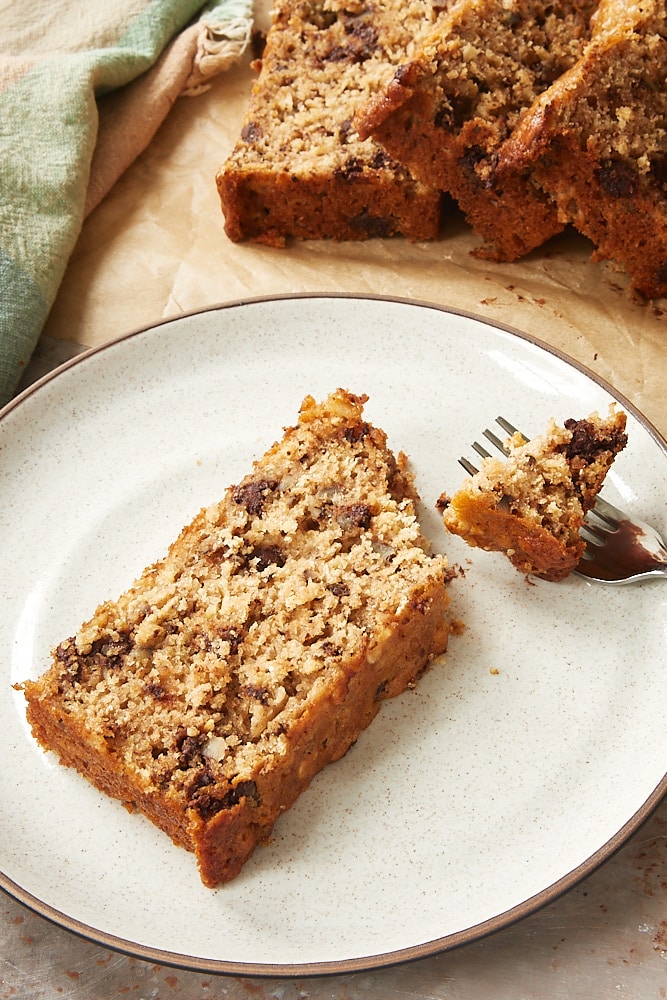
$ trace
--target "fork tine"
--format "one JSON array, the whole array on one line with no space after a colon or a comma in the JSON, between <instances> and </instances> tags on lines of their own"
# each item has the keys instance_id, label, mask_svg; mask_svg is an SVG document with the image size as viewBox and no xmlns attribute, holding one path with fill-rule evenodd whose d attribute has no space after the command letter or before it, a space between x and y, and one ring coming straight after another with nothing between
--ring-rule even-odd
<instances>
[{"instance_id":1,"label":"fork tine","mask_svg":"<svg viewBox=\"0 0 667 1000\"><path fill-rule=\"evenodd\" d=\"M504 443L494 432L487 428L482 432L488 441L492 444L506 457L509 453ZM479 441L473 441L472 446L473 450L483 459L491 457L491 453ZM474 475L479 471L466 457L460 457L459 463L469 475ZM516 433L516 429L507 421L501 417L497 417L497 421L510 435Z\"/></svg>"},{"instance_id":2,"label":"fork tine","mask_svg":"<svg viewBox=\"0 0 667 1000\"><path fill-rule=\"evenodd\" d=\"M492 431L487 428L483 432L485 437L500 451L506 456L509 454L508 450L502 440Z\"/></svg>"},{"instance_id":3,"label":"fork tine","mask_svg":"<svg viewBox=\"0 0 667 1000\"><path fill-rule=\"evenodd\" d=\"M617 529L620 522L626 518L623 512L598 495L594 506L589 513L593 513L604 523L608 524L610 528Z\"/></svg>"},{"instance_id":4,"label":"fork tine","mask_svg":"<svg viewBox=\"0 0 667 1000\"><path fill-rule=\"evenodd\" d=\"M485 458L490 458L490 452L484 448L485 447L478 442L474 440L472 447L480 457Z\"/></svg>"},{"instance_id":5,"label":"fork tine","mask_svg":"<svg viewBox=\"0 0 667 1000\"><path fill-rule=\"evenodd\" d=\"M464 457L458 459L459 463L469 475L473 476L479 471L469 460Z\"/></svg>"},{"instance_id":6,"label":"fork tine","mask_svg":"<svg viewBox=\"0 0 667 1000\"><path fill-rule=\"evenodd\" d=\"M498 416L495 421L511 436L517 433L521 433L508 421L502 416ZM522 434L523 438L526 436Z\"/></svg>"},{"instance_id":7,"label":"fork tine","mask_svg":"<svg viewBox=\"0 0 667 1000\"><path fill-rule=\"evenodd\" d=\"M585 521L580 530L580 533L586 542L596 546L604 545L608 541L609 533L596 527Z\"/></svg>"}]
</instances>

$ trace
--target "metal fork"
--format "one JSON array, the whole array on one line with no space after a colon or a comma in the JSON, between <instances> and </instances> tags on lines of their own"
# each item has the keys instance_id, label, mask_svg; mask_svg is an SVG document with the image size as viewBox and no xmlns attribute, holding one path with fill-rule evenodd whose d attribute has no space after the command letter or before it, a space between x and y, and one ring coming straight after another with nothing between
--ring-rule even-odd
<instances>
[{"instance_id":1,"label":"metal fork","mask_svg":"<svg viewBox=\"0 0 667 1000\"><path fill-rule=\"evenodd\" d=\"M575 571L579 575L593 581L606 584L621 585L651 578L667 578L667 546L657 530L644 522L633 519L599 495L594 506L587 514L580 533L586 542L586 549ZM485 438L504 455L509 454L503 440L488 427L483 433ZM495 420L509 437L520 432L508 421L501 416ZM476 440L472 446L476 453L483 458L491 457L491 453ZM463 457L458 461L470 475L474 475L478 470L467 458Z\"/></svg>"}]
</instances>

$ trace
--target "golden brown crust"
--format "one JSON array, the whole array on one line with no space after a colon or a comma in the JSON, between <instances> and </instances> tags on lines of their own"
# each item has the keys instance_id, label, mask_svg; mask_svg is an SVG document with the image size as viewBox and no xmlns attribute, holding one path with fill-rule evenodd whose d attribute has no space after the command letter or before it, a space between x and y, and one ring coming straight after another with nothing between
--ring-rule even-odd
<instances>
[{"instance_id":1,"label":"golden brown crust","mask_svg":"<svg viewBox=\"0 0 667 1000\"><path fill-rule=\"evenodd\" d=\"M471 546L490 551L504 551L514 566L523 573L536 575L550 581L556 581L564 578L575 568L583 553L585 544L575 532L565 541L555 538L550 531L528 519L501 509L496 496L475 496L462 491L453 497L447 511L446 525L452 533L461 535Z\"/></svg>"},{"instance_id":2,"label":"golden brown crust","mask_svg":"<svg viewBox=\"0 0 667 1000\"><path fill-rule=\"evenodd\" d=\"M372 160L355 162L347 173L341 166L339 172L314 172L309 176L301 175L296 182L293 174L266 163L256 168L230 162L218 173L216 181L225 221L225 233L234 242L248 241L278 248L284 247L289 240L328 239L335 241L361 241L371 238L388 238L400 235L414 241L434 239L439 233L440 194L407 177L404 169L384 156L377 156Z\"/></svg>"},{"instance_id":3,"label":"golden brown crust","mask_svg":"<svg viewBox=\"0 0 667 1000\"><path fill-rule=\"evenodd\" d=\"M321 767L343 755L378 711L382 700L402 692L447 647L447 564L443 556L430 555L416 519L414 483L403 462L386 447L386 434L363 419L363 397L339 390L321 404L307 396L298 419L219 503L200 512L170 547L167 556L146 569L139 580L116 600L100 605L92 619L55 649L52 667L38 680L23 684L34 737L106 793L141 811L179 844L196 853L202 879L209 887L231 879Z\"/></svg>"}]
</instances>

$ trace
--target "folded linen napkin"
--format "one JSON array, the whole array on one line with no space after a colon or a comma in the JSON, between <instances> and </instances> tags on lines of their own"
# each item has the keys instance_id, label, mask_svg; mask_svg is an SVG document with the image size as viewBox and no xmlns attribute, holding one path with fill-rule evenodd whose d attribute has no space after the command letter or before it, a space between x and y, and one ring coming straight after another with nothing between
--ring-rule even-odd
<instances>
[{"instance_id":1,"label":"folded linen napkin","mask_svg":"<svg viewBox=\"0 0 667 1000\"><path fill-rule=\"evenodd\" d=\"M224 0L204 6L201 0L116 0L111 4L98 4L83 0L48 0L26 17L23 4L0 4L0 407L10 398L39 338L84 219L147 144L179 95L196 95L207 87L207 81L239 58L247 44L251 28L252 0Z\"/></svg>"}]
</instances>

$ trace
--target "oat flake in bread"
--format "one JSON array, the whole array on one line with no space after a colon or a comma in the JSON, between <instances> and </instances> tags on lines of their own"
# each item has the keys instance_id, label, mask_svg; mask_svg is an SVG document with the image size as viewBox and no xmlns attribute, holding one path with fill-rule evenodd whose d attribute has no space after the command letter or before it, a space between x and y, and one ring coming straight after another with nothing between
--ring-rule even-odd
<instances>
[{"instance_id":1,"label":"oat flake in bread","mask_svg":"<svg viewBox=\"0 0 667 1000\"><path fill-rule=\"evenodd\" d=\"M28 719L37 740L105 792L138 809L179 844L196 854L202 881L209 887L231 880L319 770L345 753L380 709L381 702L410 688L447 645L449 627L446 619L448 570L446 558L430 553L416 516L417 495L403 455L390 452L384 432L363 420L364 398L339 389L320 404L306 397L297 422L218 503L202 510L173 543L166 557L155 563L118 599L102 604L76 635L59 643L49 670L37 680L23 683Z\"/></svg>"},{"instance_id":2,"label":"oat flake in bread","mask_svg":"<svg viewBox=\"0 0 667 1000\"><path fill-rule=\"evenodd\" d=\"M352 122L356 112L391 74L394 61L411 53L420 34L439 15L430 0L277 0L273 7L271 24L239 140L216 176L225 222L228 238L283 247L288 239L361 240L402 235L412 240L434 239L439 233L440 191L421 183L371 139L361 141Z\"/></svg>"},{"instance_id":3,"label":"oat flake in bread","mask_svg":"<svg viewBox=\"0 0 667 1000\"><path fill-rule=\"evenodd\" d=\"M445 526L452 533L461 536L469 545L491 551L503 551L519 571L553 581L562 580L575 568L586 546L579 534L585 513L591 508L615 457L627 444L625 414L612 407L606 419L594 413L582 420L570 419L561 427L552 420L545 434L526 442L519 433L507 441L508 459L491 457L483 459L478 473L467 479L451 499L444 494L438 502Z\"/></svg>"}]
</instances>

